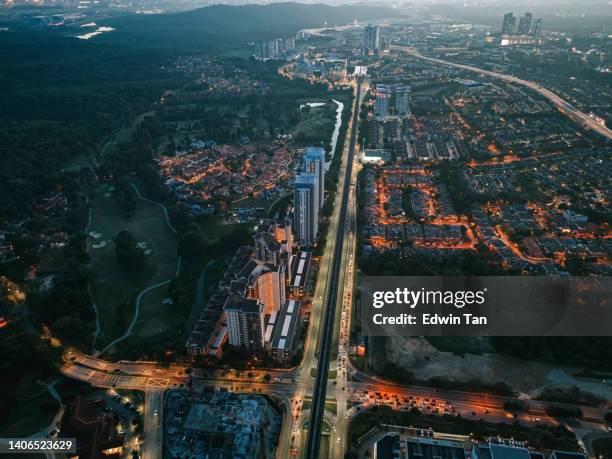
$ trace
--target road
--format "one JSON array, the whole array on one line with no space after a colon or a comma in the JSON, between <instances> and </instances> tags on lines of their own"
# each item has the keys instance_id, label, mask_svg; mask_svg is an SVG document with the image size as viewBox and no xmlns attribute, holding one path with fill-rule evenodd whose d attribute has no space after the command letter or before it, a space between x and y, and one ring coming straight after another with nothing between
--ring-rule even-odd
<instances>
[{"instance_id":1,"label":"road","mask_svg":"<svg viewBox=\"0 0 612 459\"><path fill-rule=\"evenodd\" d=\"M339 292L344 290L341 281L341 271L344 249L345 230L342 228L335 233L335 245L333 249L334 255L332 261L330 287L327 296L323 328L319 348L319 354L318 369L312 397L312 404L305 453L306 459L318 459L319 455L321 434L325 405L330 360L332 349L332 340L334 328L336 306ZM352 122L346 170L341 187L339 221L345 224L346 220L353 167L355 146L356 146L359 103L354 103ZM361 93L361 81L358 81L355 100L359 102Z\"/></svg>"},{"instance_id":2,"label":"road","mask_svg":"<svg viewBox=\"0 0 612 459\"><path fill-rule=\"evenodd\" d=\"M560 111L585 128L589 129L600 134L608 139L612 139L612 130L601 124L588 115L575 108L568 102L546 88L536 83L513 76L486 70L471 66L424 56L418 52L415 48L403 46L392 46L392 48L406 53L416 58L437 64L449 66L503 80L507 82L521 85L530 88L546 98L554 104Z\"/></svg>"},{"instance_id":3,"label":"road","mask_svg":"<svg viewBox=\"0 0 612 459\"><path fill-rule=\"evenodd\" d=\"M161 459L162 455L163 427L163 389L149 389L145 391L145 401L143 417L145 429L145 436L142 448L142 457L145 459Z\"/></svg>"},{"instance_id":4,"label":"road","mask_svg":"<svg viewBox=\"0 0 612 459\"><path fill-rule=\"evenodd\" d=\"M330 457L343 458L349 421L360 412L353 408L346 410L346 402L357 394L380 392L389 398L380 401L397 408L392 402L395 397L405 398L410 397L435 398L452 404L457 414L473 419L483 418L492 422L512 422L516 419L525 425L558 425L558 421L545 415L546 408L554 403L528 400L529 413L518 413L517 418L503 409L503 403L514 398L472 392L440 389L411 385L397 384L353 369L347 359L345 369L351 376L351 381L347 381L346 374L338 373L338 379L327 384L326 390L329 395L334 395L338 403L335 429L331 434ZM145 394L144 424L145 438L143 449L145 459L160 457L163 443L163 429L159 427L163 417L163 393L166 389L184 387L188 384L190 377L187 366L175 365L165 368L154 362L109 362L79 353L71 353L60 371L66 376L100 387L136 390L142 390ZM278 458L286 459L291 456L290 447L292 436L299 442L299 434L309 412L298 412L297 407L308 393L300 392L313 382L313 378L298 367L291 371L272 370L267 372L256 372L251 379L241 374L218 371L195 372L192 379L194 390L201 390L205 387L225 388L236 392L263 393L278 397L288 408L277 453ZM606 410L598 407L580 406L585 418L573 424L572 430L605 435L605 428L602 420ZM361 403L360 410L364 410L378 403L374 399ZM304 451L297 442L294 447L299 451ZM264 374L271 375L269 382Z\"/></svg>"}]
</instances>

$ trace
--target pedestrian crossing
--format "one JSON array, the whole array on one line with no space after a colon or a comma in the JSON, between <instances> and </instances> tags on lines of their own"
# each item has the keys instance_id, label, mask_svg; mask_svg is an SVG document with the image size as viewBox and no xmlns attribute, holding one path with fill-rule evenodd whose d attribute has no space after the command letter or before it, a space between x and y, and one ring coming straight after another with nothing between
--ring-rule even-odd
<instances>
[{"instance_id":1,"label":"pedestrian crossing","mask_svg":"<svg viewBox=\"0 0 612 459\"><path fill-rule=\"evenodd\" d=\"M108 373L103 376L102 381L109 383L120 383L124 385L134 386L151 387L167 387L170 379L164 378L155 378L144 376L132 376Z\"/></svg>"}]
</instances>

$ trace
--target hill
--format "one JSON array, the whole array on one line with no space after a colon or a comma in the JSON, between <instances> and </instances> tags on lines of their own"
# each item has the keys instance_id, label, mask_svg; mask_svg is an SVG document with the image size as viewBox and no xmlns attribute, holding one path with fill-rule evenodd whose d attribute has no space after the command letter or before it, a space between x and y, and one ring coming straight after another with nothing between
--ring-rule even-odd
<instances>
[{"instance_id":1,"label":"hill","mask_svg":"<svg viewBox=\"0 0 612 459\"><path fill-rule=\"evenodd\" d=\"M288 36L304 28L311 28L345 24L355 20L369 20L393 17L400 13L390 8L367 6L332 6L319 4L309 5L294 3L276 3L267 5L244 5L240 6L216 5L180 13L157 15L132 15L113 18L104 21L104 25L109 25L117 30L112 33L104 35L99 40L127 42L132 44L149 45L154 44L172 47L179 46L184 49L188 47L221 49L239 46L254 40Z\"/></svg>"}]
</instances>

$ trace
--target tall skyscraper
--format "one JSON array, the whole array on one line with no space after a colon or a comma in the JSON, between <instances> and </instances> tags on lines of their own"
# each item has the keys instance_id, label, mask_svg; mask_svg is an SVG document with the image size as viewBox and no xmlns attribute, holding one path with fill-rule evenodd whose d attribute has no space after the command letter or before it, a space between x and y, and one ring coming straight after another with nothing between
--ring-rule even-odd
<instances>
[{"instance_id":1,"label":"tall skyscraper","mask_svg":"<svg viewBox=\"0 0 612 459\"><path fill-rule=\"evenodd\" d=\"M542 20L541 18L537 18L535 21L533 28L531 32L533 36L537 38L538 37L540 36L542 29Z\"/></svg>"},{"instance_id":2,"label":"tall skyscraper","mask_svg":"<svg viewBox=\"0 0 612 459\"><path fill-rule=\"evenodd\" d=\"M318 186L318 179L316 175L303 173L296 176L294 187L294 224L297 244L301 246L309 246L316 240L318 229L319 193Z\"/></svg>"},{"instance_id":3,"label":"tall skyscraper","mask_svg":"<svg viewBox=\"0 0 612 459\"><path fill-rule=\"evenodd\" d=\"M532 14L530 13L525 13L525 15L520 19L517 31L518 35L525 35L529 34L531 28Z\"/></svg>"},{"instance_id":4,"label":"tall skyscraper","mask_svg":"<svg viewBox=\"0 0 612 459\"><path fill-rule=\"evenodd\" d=\"M364 27L363 38L363 50L365 55L373 54L377 54L380 48L380 30L378 26L372 25L368 25Z\"/></svg>"},{"instance_id":5,"label":"tall skyscraper","mask_svg":"<svg viewBox=\"0 0 612 459\"><path fill-rule=\"evenodd\" d=\"M264 324L263 304L256 299L248 299L236 294L232 294L227 299L223 308L226 318L228 333L228 339L231 346L243 348L248 351L254 353L258 353L262 352L264 344L263 336Z\"/></svg>"},{"instance_id":6,"label":"tall skyscraper","mask_svg":"<svg viewBox=\"0 0 612 459\"><path fill-rule=\"evenodd\" d=\"M502 26L502 34L506 35L510 35L513 34L515 25L516 19L512 12L509 12L504 15Z\"/></svg>"},{"instance_id":7,"label":"tall skyscraper","mask_svg":"<svg viewBox=\"0 0 612 459\"><path fill-rule=\"evenodd\" d=\"M308 174L312 174L316 176L318 180L319 202L319 209L323 207L324 201L325 167L325 150L321 147L307 147L304 158L305 166L305 172Z\"/></svg>"}]
</instances>

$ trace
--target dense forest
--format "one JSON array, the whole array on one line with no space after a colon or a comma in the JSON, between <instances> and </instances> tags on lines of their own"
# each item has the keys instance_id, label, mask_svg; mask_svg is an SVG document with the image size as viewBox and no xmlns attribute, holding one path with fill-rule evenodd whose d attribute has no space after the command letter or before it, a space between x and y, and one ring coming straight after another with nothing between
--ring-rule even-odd
<instances>
[{"instance_id":1,"label":"dense forest","mask_svg":"<svg viewBox=\"0 0 612 459\"><path fill-rule=\"evenodd\" d=\"M0 47L0 85L4 88L0 95L0 193L3 197L0 203L0 220L30 212L40 194L61 182L60 171L67 161L73 158L98 152L107 136L138 114L148 109L165 89L174 87L181 83L162 71L161 65L169 60L170 55L162 52L139 51L132 48L92 43L85 43L49 32L32 31L4 34Z\"/></svg>"}]
</instances>

